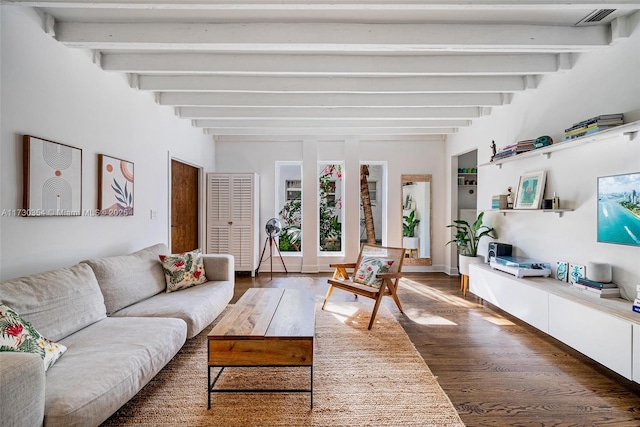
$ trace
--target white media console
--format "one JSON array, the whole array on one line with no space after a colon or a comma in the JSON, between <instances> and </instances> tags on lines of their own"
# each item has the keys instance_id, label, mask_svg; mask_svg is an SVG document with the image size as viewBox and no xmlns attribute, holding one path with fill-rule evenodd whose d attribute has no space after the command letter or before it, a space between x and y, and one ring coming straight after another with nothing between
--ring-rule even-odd
<instances>
[{"instance_id":1,"label":"white media console","mask_svg":"<svg viewBox=\"0 0 640 427\"><path fill-rule=\"evenodd\" d=\"M484 264L470 264L469 291L488 302L557 339L628 379L640 383L640 313L636 313L631 310L632 303L618 298L597 298L586 295L564 283L551 278L533 277L520 278L494 269Z\"/></svg>"}]
</instances>

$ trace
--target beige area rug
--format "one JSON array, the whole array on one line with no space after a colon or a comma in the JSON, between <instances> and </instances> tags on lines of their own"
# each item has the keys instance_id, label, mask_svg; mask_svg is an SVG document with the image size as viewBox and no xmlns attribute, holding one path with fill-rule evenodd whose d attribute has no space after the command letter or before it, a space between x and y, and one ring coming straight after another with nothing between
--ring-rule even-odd
<instances>
[{"instance_id":1,"label":"beige area rug","mask_svg":"<svg viewBox=\"0 0 640 427\"><path fill-rule=\"evenodd\" d=\"M314 408L310 409L309 393L220 393L212 395L212 409L207 411L207 353L206 346L209 327L196 337L188 341L175 358L142 390L102 426L288 426L464 426L452 404L400 325L382 304L372 331L366 329L372 305L368 301L353 303L328 303L325 311L316 308L316 346L314 364ZM226 368L216 386L228 388L309 388L309 368Z\"/></svg>"}]
</instances>

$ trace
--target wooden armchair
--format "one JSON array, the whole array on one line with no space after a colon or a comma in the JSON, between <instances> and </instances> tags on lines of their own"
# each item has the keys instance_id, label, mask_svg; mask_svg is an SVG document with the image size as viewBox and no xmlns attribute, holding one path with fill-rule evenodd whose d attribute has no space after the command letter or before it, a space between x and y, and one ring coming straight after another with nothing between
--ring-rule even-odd
<instances>
[{"instance_id":1,"label":"wooden armchair","mask_svg":"<svg viewBox=\"0 0 640 427\"><path fill-rule=\"evenodd\" d=\"M392 296L401 313L403 310L396 291L402 275L401 271L405 252L404 248L397 248L385 247L364 243L361 247L356 263L331 264L335 271L332 279L327 280L330 286L322 306L323 310L335 287L339 289L376 300L368 327L369 331L372 327L381 301L384 296ZM351 278L348 273L347 269L353 269Z\"/></svg>"}]
</instances>

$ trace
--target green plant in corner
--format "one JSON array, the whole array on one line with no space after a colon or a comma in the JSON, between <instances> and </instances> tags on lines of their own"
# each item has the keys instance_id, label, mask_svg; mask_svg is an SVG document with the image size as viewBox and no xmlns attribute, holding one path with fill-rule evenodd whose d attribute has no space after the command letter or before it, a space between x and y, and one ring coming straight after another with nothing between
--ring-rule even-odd
<instances>
[{"instance_id":1,"label":"green plant in corner","mask_svg":"<svg viewBox=\"0 0 640 427\"><path fill-rule=\"evenodd\" d=\"M410 215L403 215L403 237L415 237L415 230L417 226L420 222L420 219L415 219L415 211L411 211Z\"/></svg>"},{"instance_id":2,"label":"green plant in corner","mask_svg":"<svg viewBox=\"0 0 640 427\"><path fill-rule=\"evenodd\" d=\"M492 238L496 238L495 229L482 224L483 220L484 212L480 212L475 222L471 225L466 221L462 220L454 220L454 223L447 226L448 227L456 229L456 233L453 239L445 244L455 243L460 254L473 257L477 256L479 242L481 238L487 236Z\"/></svg>"}]
</instances>

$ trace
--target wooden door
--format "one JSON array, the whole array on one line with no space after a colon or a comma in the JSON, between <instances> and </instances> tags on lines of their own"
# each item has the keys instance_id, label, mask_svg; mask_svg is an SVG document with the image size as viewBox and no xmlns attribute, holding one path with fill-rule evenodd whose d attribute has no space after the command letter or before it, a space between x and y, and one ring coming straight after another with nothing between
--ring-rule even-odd
<instances>
[{"instance_id":1,"label":"wooden door","mask_svg":"<svg viewBox=\"0 0 640 427\"><path fill-rule=\"evenodd\" d=\"M190 251L199 247L198 233L200 216L199 213L199 169L172 159L171 164L171 249L172 253L181 253L186 251Z\"/></svg>"}]
</instances>

